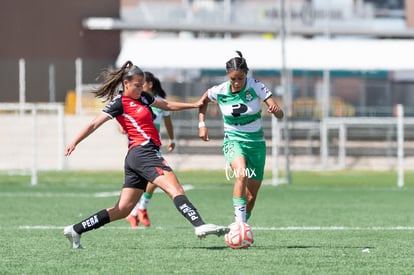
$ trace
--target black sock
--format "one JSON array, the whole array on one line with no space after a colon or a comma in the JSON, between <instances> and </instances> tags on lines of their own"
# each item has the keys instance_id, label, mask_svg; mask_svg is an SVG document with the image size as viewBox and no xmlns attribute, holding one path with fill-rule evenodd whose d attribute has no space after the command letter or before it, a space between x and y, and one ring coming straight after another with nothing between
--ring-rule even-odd
<instances>
[{"instance_id":1,"label":"black sock","mask_svg":"<svg viewBox=\"0 0 414 275\"><path fill-rule=\"evenodd\" d=\"M96 229L110 222L109 215L106 209L100 211L86 219L78 223L73 226L75 232L79 234L95 229Z\"/></svg>"},{"instance_id":2,"label":"black sock","mask_svg":"<svg viewBox=\"0 0 414 275\"><path fill-rule=\"evenodd\" d=\"M204 224L204 222L199 214L197 210L191 203L185 195L177 195L173 200L174 203L176 207L180 212L194 227L199 226Z\"/></svg>"}]
</instances>

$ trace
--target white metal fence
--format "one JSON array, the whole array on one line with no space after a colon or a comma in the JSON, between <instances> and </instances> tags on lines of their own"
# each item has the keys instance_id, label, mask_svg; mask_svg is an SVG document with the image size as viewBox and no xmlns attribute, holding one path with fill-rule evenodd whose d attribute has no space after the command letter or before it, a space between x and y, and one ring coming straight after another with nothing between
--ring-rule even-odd
<instances>
[{"instance_id":1,"label":"white metal fence","mask_svg":"<svg viewBox=\"0 0 414 275\"><path fill-rule=\"evenodd\" d=\"M12 104L2 103L0 106L0 125L1 129L0 140L0 172L31 174L31 181L33 185L37 184L37 172L39 169L44 170L62 170L64 167L63 149L64 145L64 108L62 104Z\"/></svg>"},{"instance_id":2,"label":"white metal fence","mask_svg":"<svg viewBox=\"0 0 414 275\"><path fill-rule=\"evenodd\" d=\"M339 169L362 170L388 170L399 171L399 175L403 175L403 171L411 169L414 156L414 142L411 134L414 129L414 118L385 117L383 118L329 118L324 121L312 122L289 121L289 140L284 136L282 120L273 125L273 133L270 121L266 119L264 124L268 147L268 159L265 169L285 171L287 159L292 170L332 170ZM127 142L125 136L120 134L115 121L107 123L79 145L76 151L69 157L64 157L63 153L65 144L71 141L84 125L93 119L94 115L64 115L63 104L0 104L0 172L7 173L32 174L32 184L37 184L37 170L122 170L124 157L127 150ZM187 116L172 117L177 141L177 148L172 154L163 150L165 157L175 170L204 169L225 169L225 162L221 152L222 124L219 120L208 120L209 130L212 134L210 143L199 140L196 120L189 120ZM289 155L285 156L285 144L289 141ZM162 130L162 136L167 144L167 137ZM186 114L196 119L196 113ZM406 141L405 136L411 136Z\"/></svg>"}]
</instances>

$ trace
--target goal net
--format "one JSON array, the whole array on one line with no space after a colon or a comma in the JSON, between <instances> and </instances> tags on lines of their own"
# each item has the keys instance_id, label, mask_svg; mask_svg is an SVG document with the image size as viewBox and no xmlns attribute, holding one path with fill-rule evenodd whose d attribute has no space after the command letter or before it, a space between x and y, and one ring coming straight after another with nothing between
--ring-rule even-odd
<instances>
[{"instance_id":1,"label":"goal net","mask_svg":"<svg viewBox=\"0 0 414 275\"><path fill-rule=\"evenodd\" d=\"M0 142L0 173L7 174L26 175L30 175L32 185L36 185L38 180L37 175L39 170L62 170L64 167L64 159L63 155L64 145L64 106L61 104L50 103L46 104L32 104L28 103L24 104L0 103L0 123L1 127Z\"/></svg>"}]
</instances>

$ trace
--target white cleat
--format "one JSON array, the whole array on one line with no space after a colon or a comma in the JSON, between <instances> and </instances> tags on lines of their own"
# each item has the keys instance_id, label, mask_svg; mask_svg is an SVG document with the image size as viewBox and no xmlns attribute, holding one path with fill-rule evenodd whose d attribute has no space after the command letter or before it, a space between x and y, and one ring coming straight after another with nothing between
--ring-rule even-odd
<instances>
[{"instance_id":1,"label":"white cleat","mask_svg":"<svg viewBox=\"0 0 414 275\"><path fill-rule=\"evenodd\" d=\"M64 236L69 240L70 244L70 246L74 249L83 249L82 245L80 243L80 234L74 231L73 226L74 225L70 225L65 228L63 232Z\"/></svg>"},{"instance_id":2,"label":"white cleat","mask_svg":"<svg viewBox=\"0 0 414 275\"><path fill-rule=\"evenodd\" d=\"M220 226L213 224L205 224L195 228L195 233L197 237L202 238L206 237L207 235L211 235L222 236L229 232L230 229L227 227Z\"/></svg>"}]
</instances>

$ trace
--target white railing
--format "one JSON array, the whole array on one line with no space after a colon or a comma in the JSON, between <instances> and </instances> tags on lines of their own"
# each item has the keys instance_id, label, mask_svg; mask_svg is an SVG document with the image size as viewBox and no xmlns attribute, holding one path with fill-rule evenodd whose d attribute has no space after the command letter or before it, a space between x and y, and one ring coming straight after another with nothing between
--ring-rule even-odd
<instances>
[{"instance_id":1,"label":"white railing","mask_svg":"<svg viewBox=\"0 0 414 275\"><path fill-rule=\"evenodd\" d=\"M278 172L288 169L285 162L289 160L292 170L334 170L353 169L376 170L393 169L399 172L399 185L403 185L403 171L412 166L403 164L413 160L413 148L412 135L414 127L414 118L406 118L400 117L365 118L328 118L319 122L289 121L287 127L292 139L289 143L289 155L285 156L285 145L286 139L283 121L274 121L273 125L265 125L265 132L272 137L268 139L269 154L266 169L276 170L274 183L284 181ZM37 184L37 171L42 170L60 170L64 169L77 170L96 170L109 169L122 170L122 162L127 149L125 136L120 134L115 121L107 123L78 146L77 151L66 159L63 154L65 144L74 138L83 126L93 119L94 115L65 115L63 104L10 104L2 103L0 107L0 172L26 174L31 175L32 184ZM190 122L187 118L177 118L173 120L176 133L177 147L173 153L165 152L165 156L175 170L198 169L224 169L220 163L225 160L220 150L222 134L212 135L210 143L199 140L196 120ZM222 122L210 120L209 125L209 132L222 133ZM377 137L370 136L368 140L358 140L362 136L368 135L373 130L381 132ZM355 158L365 162L355 164ZM210 159L209 164L205 165L205 159ZM406 129L407 141L403 136ZM294 135L299 130L302 134ZM274 130L271 135L270 127ZM163 138L167 136L162 132Z\"/></svg>"},{"instance_id":2,"label":"white railing","mask_svg":"<svg viewBox=\"0 0 414 275\"><path fill-rule=\"evenodd\" d=\"M0 142L0 171L7 171L8 173L31 174L31 184L36 186L38 170L42 169L53 170L62 170L64 166L63 150L64 146L64 106L61 104L35 104L27 103L23 104L19 103L0 103L0 123L1 127Z\"/></svg>"}]
</instances>

